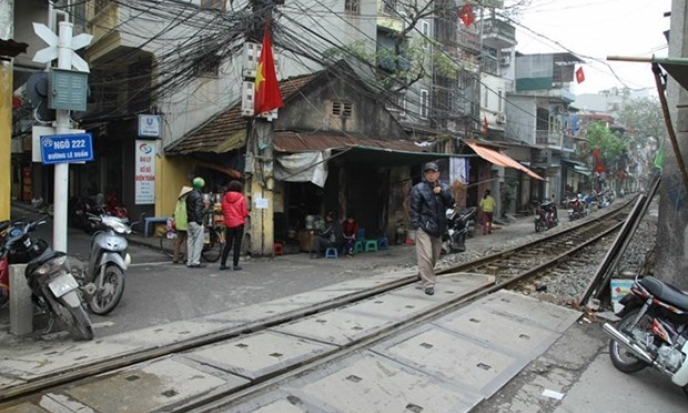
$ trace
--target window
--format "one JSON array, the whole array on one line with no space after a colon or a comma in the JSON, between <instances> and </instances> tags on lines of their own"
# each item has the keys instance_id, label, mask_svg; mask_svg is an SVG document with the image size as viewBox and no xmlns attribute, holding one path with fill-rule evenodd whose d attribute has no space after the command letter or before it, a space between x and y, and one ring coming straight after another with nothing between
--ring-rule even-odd
<instances>
[{"instance_id":1,"label":"window","mask_svg":"<svg viewBox=\"0 0 688 413\"><path fill-rule=\"evenodd\" d=\"M223 10L224 8L224 0L201 0L201 7L207 9L212 9Z\"/></svg>"},{"instance_id":2,"label":"window","mask_svg":"<svg viewBox=\"0 0 688 413\"><path fill-rule=\"evenodd\" d=\"M397 3L397 0L383 0L383 11L389 14L391 14L395 12Z\"/></svg>"},{"instance_id":3,"label":"window","mask_svg":"<svg viewBox=\"0 0 688 413\"><path fill-rule=\"evenodd\" d=\"M332 101L332 115L336 116L347 117L351 117L353 110L353 106L352 102Z\"/></svg>"},{"instance_id":4,"label":"window","mask_svg":"<svg viewBox=\"0 0 688 413\"><path fill-rule=\"evenodd\" d=\"M430 23L427 21L422 21L422 33L423 37L422 42L424 50L429 48L430 38Z\"/></svg>"},{"instance_id":5,"label":"window","mask_svg":"<svg viewBox=\"0 0 688 413\"><path fill-rule=\"evenodd\" d=\"M359 14L360 12L360 0L345 0L345 11L355 14Z\"/></svg>"},{"instance_id":6,"label":"window","mask_svg":"<svg viewBox=\"0 0 688 413\"><path fill-rule=\"evenodd\" d=\"M421 96L420 103L420 115L422 119L427 119L428 117L428 90L424 89L422 89L420 95Z\"/></svg>"}]
</instances>

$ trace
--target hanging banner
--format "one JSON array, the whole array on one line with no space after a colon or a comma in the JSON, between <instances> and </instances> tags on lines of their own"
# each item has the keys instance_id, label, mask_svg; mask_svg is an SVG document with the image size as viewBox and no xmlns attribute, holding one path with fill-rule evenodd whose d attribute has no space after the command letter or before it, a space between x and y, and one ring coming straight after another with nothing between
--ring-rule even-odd
<instances>
[{"instance_id":1,"label":"hanging banner","mask_svg":"<svg viewBox=\"0 0 688 413\"><path fill-rule=\"evenodd\" d=\"M466 162L466 158L458 158L454 157L450 159L450 168L449 166L450 183L453 184L457 180L458 180L465 184L468 183L468 162Z\"/></svg>"},{"instance_id":2,"label":"hanging banner","mask_svg":"<svg viewBox=\"0 0 688 413\"><path fill-rule=\"evenodd\" d=\"M156 153L154 141L136 140L135 161L135 205L149 205L155 203L155 158Z\"/></svg>"}]
</instances>

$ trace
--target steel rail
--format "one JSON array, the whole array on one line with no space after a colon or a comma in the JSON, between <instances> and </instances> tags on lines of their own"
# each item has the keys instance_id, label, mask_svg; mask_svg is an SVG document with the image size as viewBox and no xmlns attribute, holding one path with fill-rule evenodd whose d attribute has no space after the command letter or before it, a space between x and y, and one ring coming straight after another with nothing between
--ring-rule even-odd
<instances>
[{"instance_id":1,"label":"steel rail","mask_svg":"<svg viewBox=\"0 0 688 413\"><path fill-rule=\"evenodd\" d=\"M225 330L163 346L132 353L122 356L114 356L110 359L98 361L88 365L76 367L72 370L62 371L40 377L22 384L0 390L0 402L5 402L33 394L45 389L59 386L95 375L99 375L129 366L227 340L238 336L261 331L268 328L321 312L333 309L388 292L418 281L418 275L412 275L365 290L343 296L307 307L272 316L246 324L229 328ZM569 228L531 242L489 255L485 257L438 271L438 275L456 272L467 272L485 265L498 262L506 257L511 257L530 250L536 246L554 242L564 236L572 236L586 228L595 228L600 221L612 219L622 213L623 207L599 216L594 220L583 222L578 226ZM499 288L493 287L486 294L505 287L508 283L501 283ZM562 260L566 253L556 256L552 261ZM452 300L448 303L453 308Z\"/></svg>"}]
</instances>

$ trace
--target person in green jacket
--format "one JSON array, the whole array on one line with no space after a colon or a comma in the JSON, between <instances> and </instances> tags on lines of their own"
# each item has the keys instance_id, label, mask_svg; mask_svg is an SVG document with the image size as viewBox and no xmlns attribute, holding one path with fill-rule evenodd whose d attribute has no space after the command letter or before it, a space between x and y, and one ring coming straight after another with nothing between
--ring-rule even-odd
<instances>
[{"instance_id":1,"label":"person in green jacket","mask_svg":"<svg viewBox=\"0 0 688 413\"><path fill-rule=\"evenodd\" d=\"M186 244L188 225L186 207L186 195L191 192L193 188L184 185L180 192L175 208L173 216L177 235L173 249L173 264L184 264L183 254L180 254L182 246Z\"/></svg>"}]
</instances>

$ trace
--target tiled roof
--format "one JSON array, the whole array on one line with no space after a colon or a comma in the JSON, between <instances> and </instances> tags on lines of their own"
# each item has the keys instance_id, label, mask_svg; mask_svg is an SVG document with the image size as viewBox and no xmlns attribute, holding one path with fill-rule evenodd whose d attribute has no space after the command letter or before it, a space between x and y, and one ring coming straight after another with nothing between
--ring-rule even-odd
<instances>
[{"instance_id":1,"label":"tiled roof","mask_svg":"<svg viewBox=\"0 0 688 413\"><path fill-rule=\"evenodd\" d=\"M239 102L173 143L164 151L169 155L179 155L197 152L207 152L222 153L237 149L245 145L246 137L246 125L247 119L242 116L241 109L241 103ZM317 76L319 73L287 79L280 82L280 90L285 101Z\"/></svg>"}]
</instances>

